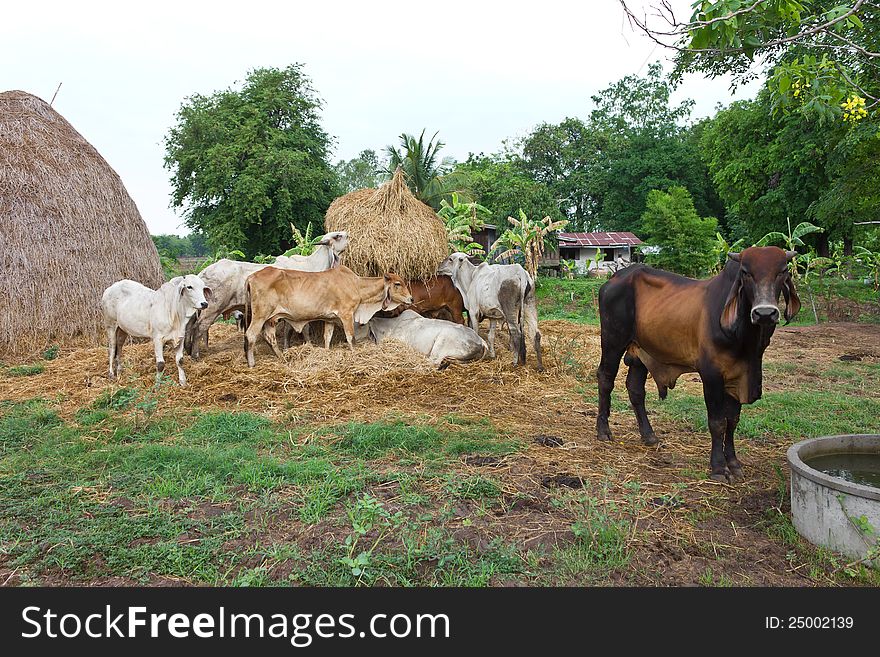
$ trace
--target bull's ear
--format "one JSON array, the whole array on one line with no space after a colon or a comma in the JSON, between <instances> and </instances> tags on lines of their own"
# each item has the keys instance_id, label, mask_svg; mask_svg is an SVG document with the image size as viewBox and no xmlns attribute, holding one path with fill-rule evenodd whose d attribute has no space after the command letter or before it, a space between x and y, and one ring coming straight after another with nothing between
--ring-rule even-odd
<instances>
[{"instance_id":1,"label":"bull's ear","mask_svg":"<svg viewBox=\"0 0 880 657\"><path fill-rule=\"evenodd\" d=\"M722 310L720 318L720 323L722 328L727 331L732 331L735 327L738 317L738 309L740 293L742 288L742 283L741 278L739 275L731 288Z\"/></svg>"},{"instance_id":2,"label":"bull's ear","mask_svg":"<svg viewBox=\"0 0 880 657\"><path fill-rule=\"evenodd\" d=\"M204 296L207 301L211 300L213 294L211 288L210 288L206 286L203 290Z\"/></svg>"},{"instance_id":3,"label":"bull's ear","mask_svg":"<svg viewBox=\"0 0 880 657\"><path fill-rule=\"evenodd\" d=\"M392 280L391 279L388 273L385 273L384 275L384 279L386 283L388 283Z\"/></svg>"},{"instance_id":4,"label":"bull's ear","mask_svg":"<svg viewBox=\"0 0 880 657\"><path fill-rule=\"evenodd\" d=\"M796 316L799 311L801 306L801 302L795 288L791 275L789 274L786 278L783 288L783 294L786 304L784 315L787 324Z\"/></svg>"}]
</instances>

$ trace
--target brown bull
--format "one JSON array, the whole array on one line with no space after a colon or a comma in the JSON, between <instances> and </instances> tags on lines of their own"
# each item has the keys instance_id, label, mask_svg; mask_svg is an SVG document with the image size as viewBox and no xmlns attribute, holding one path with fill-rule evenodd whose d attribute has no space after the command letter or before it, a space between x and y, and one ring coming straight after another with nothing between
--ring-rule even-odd
<instances>
[{"instance_id":1,"label":"brown bull","mask_svg":"<svg viewBox=\"0 0 880 657\"><path fill-rule=\"evenodd\" d=\"M341 322L349 346L353 347L355 323L366 324L376 312L395 308L402 303L407 304L413 301L406 283L396 274L387 274L382 277L360 277L345 266L320 272L307 272L267 267L250 275L246 282L245 331L244 347L249 366L254 367L254 346L261 333L278 357L282 358L275 333L275 323L283 318L299 332L309 321L324 320L325 346L329 347L333 331L333 319Z\"/></svg>"},{"instance_id":2,"label":"brown bull","mask_svg":"<svg viewBox=\"0 0 880 657\"><path fill-rule=\"evenodd\" d=\"M781 293L785 300L784 320L790 321L801 307L787 264L796 254L774 247L753 247L732 255L721 273L707 280L695 280L640 265L618 271L599 291L602 357L598 370L599 402L596 431L600 440L611 440L609 425L610 398L621 357L629 367L626 386L644 444L652 445L658 441L645 411L645 382L650 372L663 399L682 373L698 372L702 380L712 442L710 465L712 479L729 482L742 476L742 466L735 455L734 436L742 405L756 401L762 394L762 357L781 315L777 304Z\"/></svg>"}]
</instances>

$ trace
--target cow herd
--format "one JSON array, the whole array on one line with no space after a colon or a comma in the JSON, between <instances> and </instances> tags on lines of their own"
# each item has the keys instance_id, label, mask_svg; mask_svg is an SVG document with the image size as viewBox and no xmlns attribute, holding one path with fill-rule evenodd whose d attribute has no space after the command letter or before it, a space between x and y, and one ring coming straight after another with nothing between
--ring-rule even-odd
<instances>
[{"instance_id":1,"label":"cow herd","mask_svg":"<svg viewBox=\"0 0 880 657\"><path fill-rule=\"evenodd\" d=\"M439 265L437 275L425 281L405 281L392 272L376 277L360 277L339 262L348 245L350 236L342 230L323 235L310 256L279 256L271 265L221 259L197 274L175 277L155 291L127 279L113 284L105 291L101 303L107 333L111 380L118 376L121 350L129 336L150 339L154 345L158 383L164 369L163 345L173 341L180 385L187 384L182 365L185 350L196 360L207 346L210 326L220 317L235 314L243 320L245 356L250 367L255 365L255 344L264 339L280 359L293 331L311 340L310 326L323 328L323 344L329 349L336 326L341 327L350 348L356 341L393 339L410 345L439 367L478 360L488 354L494 358L494 338L497 320L508 322L515 364L525 364L525 335L535 347L538 369L542 369L534 281L520 265L473 265L464 253L454 253ZM489 345L476 333L481 319L490 319ZM465 325L465 310L470 326Z\"/></svg>"},{"instance_id":2,"label":"cow herd","mask_svg":"<svg viewBox=\"0 0 880 657\"><path fill-rule=\"evenodd\" d=\"M362 278L339 262L350 240L343 231L325 234L311 256L279 256L272 265L220 260L196 275L177 276L154 291L130 280L119 281L106 289L101 302L107 334L110 379L119 374L121 349L129 337L149 338L154 346L158 383L164 369L163 344L173 341L180 385L187 384L182 364L185 349L196 359L208 344L208 329L218 317L235 313L243 319L245 356L250 367L255 365L254 345L263 338L280 359L293 330L310 339L309 325L323 327L323 345L329 349L335 329L340 325L350 348L358 340L395 340L408 344L439 367L495 356L494 341L498 321L507 323L514 366L526 364L526 344L533 345L538 370L543 370L534 281L520 265L474 264L465 253L454 253L438 264L437 275L426 281L405 281L394 273ZM662 399L683 372L698 372L702 380L712 442L710 465L712 479L732 482L743 474L734 449L734 435L742 406L761 398L761 360L780 317L778 298L784 295L786 322L795 316L801 306L787 265L795 254L773 247L753 247L733 255L719 275L706 280L694 280L638 264L617 272L599 291L602 357L597 371L599 394L597 433L599 440L610 440L610 397L621 358L629 368L625 383L644 444L653 445L658 441L645 411L645 384L650 373ZM477 333L481 320L489 319L488 344Z\"/></svg>"}]
</instances>

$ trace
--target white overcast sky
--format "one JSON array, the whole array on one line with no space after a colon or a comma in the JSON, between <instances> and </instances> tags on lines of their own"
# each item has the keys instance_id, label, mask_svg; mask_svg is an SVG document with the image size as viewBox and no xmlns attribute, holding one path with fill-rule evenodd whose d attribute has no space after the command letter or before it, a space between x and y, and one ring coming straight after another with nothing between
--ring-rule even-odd
<instances>
[{"instance_id":1,"label":"white overcast sky","mask_svg":"<svg viewBox=\"0 0 880 657\"><path fill-rule=\"evenodd\" d=\"M120 175L152 233L188 233L170 206L169 172L163 167L163 139L184 99L193 93L209 94L237 83L253 68L303 63L324 103L323 126L335 138L334 161L395 142L400 132L438 131L447 145L443 153L462 160L470 152L497 152L506 138L521 137L541 122L557 122L567 116L585 117L591 109L590 96L627 74L644 73L648 62L669 56L625 24L618 0L515 2L458 1L310 2L153 0L146 2L51 1L5 3L0 20L0 90L21 89L49 101L59 83L63 83L53 106L93 145ZM727 81L691 76L676 94L696 99L695 117L711 115L716 104L732 101ZM692 0L672 0L684 17ZM756 86L738 92L737 98L755 94Z\"/></svg>"}]
</instances>

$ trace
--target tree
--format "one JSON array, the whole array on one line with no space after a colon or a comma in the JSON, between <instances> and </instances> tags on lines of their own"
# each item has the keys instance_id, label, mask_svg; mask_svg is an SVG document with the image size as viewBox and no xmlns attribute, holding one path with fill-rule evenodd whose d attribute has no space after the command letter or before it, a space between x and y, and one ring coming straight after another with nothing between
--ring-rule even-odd
<instances>
[{"instance_id":1,"label":"tree","mask_svg":"<svg viewBox=\"0 0 880 657\"><path fill-rule=\"evenodd\" d=\"M518 257L523 260L523 266L533 279L537 281L537 272L540 261L547 245L555 240L555 232L567 227L567 220L553 221L549 216L539 220L530 220L520 208L519 213L519 218L508 217L508 221L512 226L503 233L490 248L490 252L500 247L506 249L495 257L502 260Z\"/></svg>"},{"instance_id":2,"label":"tree","mask_svg":"<svg viewBox=\"0 0 880 657\"><path fill-rule=\"evenodd\" d=\"M403 132L400 136L400 147L387 146L388 166L386 172L390 177L399 166L403 169L408 187L418 199L435 209L439 209L441 199L445 198L453 191L461 191L455 188L455 179L448 176L454 165L452 158L439 158L439 152L446 144L437 138L438 132L425 144L425 130L417 137Z\"/></svg>"},{"instance_id":3,"label":"tree","mask_svg":"<svg viewBox=\"0 0 880 657\"><path fill-rule=\"evenodd\" d=\"M558 125L544 124L535 129L522 143L523 168L536 180L546 185L557 198L575 230L618 230L640 232L647 194L651 189L682 185L692 191L699 213L722 216L723 207L714 191L699 152L697 136L703 128L686 126L694 101L686 100L676 105L669 103L672 86L664 77L660 63L653 63L644 77L627 76L592 97L595 107L587 121L570 117Z\"/></svg>"},{"instance_id":4,"label":"tree","mask_svg":"<svg viewBox=\"0 0 880 657\"><path fill-rule=\"evenodd\" d=\"M474 200L490 210L491 214L485 221L498 226L505 224L508 216L516 215L520 208L529 216L549 216L554 220L562 219L565 215L560 211L559 204L547 185L535 180L522 169L520 161L513 157L502 155L484 156L471 154L465 162L457 164L454 172L461 186Z\"/></svg>"},{"instance_id":5,"label":"tree","mask_svg":"<svg viewBox=\"0 0 880 657\"><path fill-rule=\"evenodd\" d=\"M754 101L738 102L719 112L706 126L700 144L714 182L728 209L728 223L734 235L745 237L751 244L770 231L785 232L787 217L797 220L809 218L825 230L813 238L821 255L828 255L828 240L842 240L851 246L855 232L854 221L871 219L880 209L880 194L875 183L880 172L880 138L868 122L851 127L794 114L772 114L769 92L763 90Z\"/></svg>"},{"instance_id":6,"label":"tree","mask_svg":"<svg viewBox=\"0 0 880 657\"><path fill-rule=\"evenodd\" d=\"M647 195L647 206L642 219L648 244L659 247L658 252L647 255L648 262L654 266L697 278L710 271L713 265L713 247L717 224L715 217L700 218L695 210L691 195L684 187L670 187L668 192L653 190Z\"/></svg>"},{"instance_id":7,"label":"tree","mask_svg":"<svg viewBox=\"0 0 880 657\"><path fill-rule=\"evenodd\" d=\"M880 107L880 4L864 0L810 2L799 0L705 0L694 3L690 20L678 18L667 2L659 2L643 13L634 11L625 0L620 1L633 26L644 32L657 43L678 52L678 71L702 71L713 77L732 72L737 83L756 77L755 68L770 65L774 72L767 80L773 108L785 112L795 112L826 119L847 114L860 118L868 114L851 110L865 107L864 100L869 99L868 109Z\"/></svg>"},{"instance_id":8,"label":"tree","mask_svg":"<svg viewBox=\"0 0 880 657\"><path fill-rule=\"evenodd\" d=\"M384 172L387 166L380 162L375 150L367 149L360 152L358 156L347 161L341 160L334 166L342 191L346 193L365 188L376 188L382 183Z\"/></svg>"},{"instance_id":9,"label":"tree","mask_svg":"<svg viewBox=\"0 0 880 657\"><path fill-rule=\"evenodd\" d=\"M165 140L165 166L172 172L173 206L183 208L187 225L206 234L211 245L216 249L222 245L244 251L249 258L259 253L279 253L290 245L290 222L304 229L308 222L320 223L327 208L337 193L335 175L327 160L331 140L320 125L320 101L298 63L283 69L257 69L250 72L239 90L229 89L207 96L195 95L187 99L176 116L176 123Z\"/></svg>"},{"instance_id":10,"label":"tree","mask_svg":"<svg viewBox=\"0 0 880 657\"><path fill-rule=\"evenodd\" d=\"M535 180L548 188L575 230L593 230L598 226L596 217L603 200L602 192L606 182L604 154L609 145L610 136L606 131L596 130L579 118L567 118L559 124L541 124L522 141L522 167Z\"/></svg>"}]
</instances>

